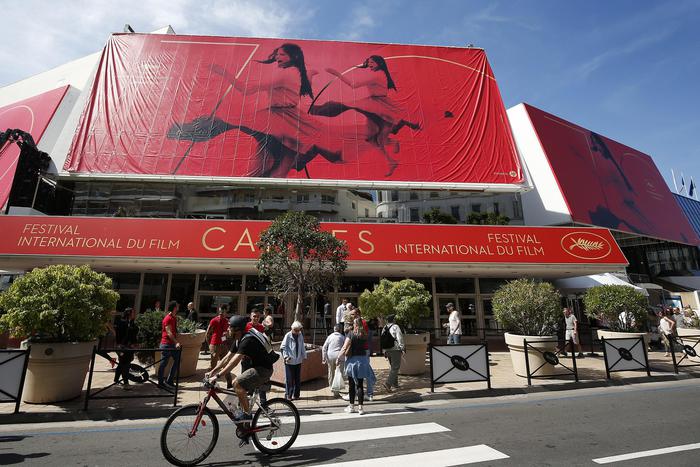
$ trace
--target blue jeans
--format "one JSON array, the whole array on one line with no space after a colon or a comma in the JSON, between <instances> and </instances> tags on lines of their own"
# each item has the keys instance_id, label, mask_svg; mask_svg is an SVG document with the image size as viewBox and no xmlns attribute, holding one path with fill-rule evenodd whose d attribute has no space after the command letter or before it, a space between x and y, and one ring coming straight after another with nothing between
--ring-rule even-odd
<instances>
[{"instance_id":1,"label":"blue jeans","mask_svg":"<svg viewBox=\"0 0 700 467\"><path fill-rule=\"evenodd\" d=\"M169 372L167 380L167 384L174 385L175 378L178 376L179 363L181 351L176 350L175 346L171 344L160 344L160 347L162 355L158 370L158 384L162 384L164 380L164 372L170 358L173 358L173 364Z\"/></svg>"},{"instance_id":2,"label":"blue jeans","mask_svg":"<svg viewBox=\"0 0 700 467\"><path fill-rule=\"evenodd\" d=\"M293 365L285 364L285 395L288 400L294 398L296 399L300 397L301 381L301 364Z\"/></svg>"},{"instance_id":3,"label":"blue jeans","mask_svg":"<svg viewBox=\"0 0 700 467\"><path fill-rule=\"evenodd\" d=\"M448 345L453 345L460 344L461 339L461 335L457 334L449 334L447 342Z\"/></svg>"}]
</instances>

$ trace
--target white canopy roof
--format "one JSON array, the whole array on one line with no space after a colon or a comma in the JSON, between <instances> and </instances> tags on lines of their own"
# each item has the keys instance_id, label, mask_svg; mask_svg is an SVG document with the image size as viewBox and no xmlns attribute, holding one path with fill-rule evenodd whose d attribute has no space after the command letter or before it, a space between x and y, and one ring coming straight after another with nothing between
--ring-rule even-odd
<instances>
[{"instance_id":1,"label":"white canopy roof","mask_svg":"<svg viewBox=\"0 0 700 467\"><path fill-rule=\"evenodd\" d=\"M609 273L604 273L585 276L558 279L553 282L554 286L564 293L576 294L585 292L588 288L604 285L622 285L631 287L648 297L648 293L644 288L638 287L621 279L614 275Z\"/></svg>"}]
</instances>

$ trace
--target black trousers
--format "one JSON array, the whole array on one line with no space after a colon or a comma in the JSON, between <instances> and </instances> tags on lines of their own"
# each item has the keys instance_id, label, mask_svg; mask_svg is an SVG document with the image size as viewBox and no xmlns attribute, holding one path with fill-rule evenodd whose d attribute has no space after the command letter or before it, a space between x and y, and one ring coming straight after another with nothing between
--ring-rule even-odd
<instances>
[{"instance_id":1,"label":"black trousers","mask_svg":"<svg viewBox=\"0 0 700 467\"><path fill-rule=\"evenodd\" d=\"M115 373L114 382L117 383L121 379L124 385L129 384L129 367L134 358L134 350L122 350L118 352L118 364Z\"/></svg>"},{"instance_id":2,"label":"black trousers","mask_svg":"<svg viewBox=\"0 0 700 467\"><path fill-rule=\"evenodd\" d=\"M363 406L364 398L364 386L363 388L364 380L360 379L356 382L354 378L350 377L348 378L349 388L349 399L351 404L354 404L356 396L357 395L358 404Z\"/></svg>"}]
</instances>

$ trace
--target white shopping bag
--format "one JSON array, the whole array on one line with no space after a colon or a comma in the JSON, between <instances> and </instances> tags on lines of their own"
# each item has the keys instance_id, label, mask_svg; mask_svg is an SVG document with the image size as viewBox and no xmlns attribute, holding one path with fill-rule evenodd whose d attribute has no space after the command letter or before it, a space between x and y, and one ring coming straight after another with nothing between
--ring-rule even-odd
<instances>
[{"instance_id":1,"label":"white shopping bag","mask_svg":"<svg viewBox=\"0 0 700 467\"><path fill-rule=\"evenodd\" d=\"M345 385L342 373L339 365L335 370L334 377L332 382L331 389L334 392L339 392L345 389Z\"/></svg>"}]
</instances>

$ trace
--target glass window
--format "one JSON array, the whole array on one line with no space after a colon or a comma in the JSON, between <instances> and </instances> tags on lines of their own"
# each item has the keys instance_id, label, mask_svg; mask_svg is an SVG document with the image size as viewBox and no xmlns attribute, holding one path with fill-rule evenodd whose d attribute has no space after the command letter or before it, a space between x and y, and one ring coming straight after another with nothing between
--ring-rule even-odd
<instances>
[{"instance_id":1,"label":"glass window","mask_svg":"<svg viewBox=\"0 0 700 467\"><path fill-rule=\"evenodd\" d=\"M472 204L471 207L471 211L476 213L480 213L481 211L481 204Z\"/></svg>"},{"instance_id":2,"label":"glass window","mask_svg":"<svg viewBox=\"0 0 700 467\"><path fill-rule=\"evenodd\" d=\"M167 274L162 274L146 273L144 276L144 283L141 302L141 308L147 311L150 310L166 310L165 298L167 279Z\"/></svg>"},{"instance_id":3,"label":"glass window","mask_svg":"<svg viewBox=\"0 0 700 467\"><path fill-rule=\"evenodd\" d=\"M370 209L366 208L364 210L364 217L369 217L369 210Z\"/></svg>"},{"instance_id":4,"label":"glass window","mask_svg":"<svg viewBox=\"0 0 700 467\"><path fill-rule=\"evenodd\" d=\"M224 275L202 274L200 276L199 289L202 290L231 291L240 292L242 285L242 276L230 275Z\"/></svg>"},{"instance_id":5,"label":"glass window","mask_svg":"<svg viewBox=\"0 0 700 467\"><path fill-rule=\"evenodd\" d=\"M479 280L480 294L491 294L495 292L499 287L507 282L507 279L489 278L480 278Z\"/></svg>"},{"instance_id":6,"label":"glass window","mask_svg":"<svg viewBox=\"0 0 700 467\"><path fill-rule=\"evenodd\" d=\"M391 201L398 201L399 199L399 192L395 190L393 191L391 191Z\"/></svg>"},{"instance_id":7,"label":"glass window","mask_svg":"<svg viewBox=\"0 0 700 467\"><path fill-rule=\"evenodd\" d=\"M246 275L246 284L245 289L248 291L267 291L269 282L265 279L259 276L255 275Z\"/></svg>"},{"instance_id":8,"label":"glass window","mask_svg":"<svg viewBox=\"0 0 700 467\"><path fill-rule=\"evenodd\" d=\"M474 293L475 291L474 278L436 278L436 293Z\"/></svg>"},{"instance_id":9,"label":"glass window","mask_svg":"<svg viewBox=\"0 0 700 467\"><path fill-rule=\"evenodd\" d=\"M354 277L344 277L341 282L340 291L343 292L351 292L362 293L366 289L373 290L374 284L379 283L380 278Z\"/></svg>"},{"instance_id":10,"label":"glass window","mask_svg":"<svg viewBox=\"0 0 700 467\"><path fill-rule=\"evenodd\" d=\"M411 191L409 195L409 199L412 200L418 200L418 192L414 191Z\"/></svg>"},{"instance_id":11,"label":"glass window","mask_svg":"<svg viewBox=\"0 0 700 467\"><path fill-rule=\"evenodd\" d=\"M225 295L200 295L198 310L201 317L210 318L216 315L220 306L225 303L229 305L229 317L238 313L238 297Z\"/></svg>"},{"instance_id":12,"label":"glass window","mask_svg":"<svg viewBox=\"0 0 700 467\"><path fill-rule=\"evenodd\" d=\"M419 209L417 208L410 208L410 221L413 222L419 222L420 220L419 213Z\"/></svg>"},{"instance_id":13,"label":"glass window","mask_svg":"<svg viewBox=\"0 0 700 467\"><path fill-rule=\"evenodd\" d=\"M171 279L170 300L176 300L180 305L180 311L185 312L187 303L188 303L194 300L196 274L173 274Z\"/></svg>"},{"instance_id":14,"label":"glass window","mask_svg":"<svg viewBox=\"0 0 700 467\"><path fill-rule=\"evenodd\" d=\"M451 214L455 219L460 220L461 220L460 214L460 210L459 206L451 206Z\"/></svg>"},{"instance_id":15,"label":"glass window","mask_svg":"<svg viewBox=\"0 0 700 467\"><path fill-rule=\"evenodd\" d=\"M113 284L113 288L118 291L118 290L133 289L138 289L140 285L140 281L141 273L109 273L107 274L112 280Z\"/></svg>"},{"instance_id":16,"label":"glass window","mask_svg":"<svg viewBox=\"0 0 700 467\"><path fill-rule=\"evenodd\" d=\"M431 197L429 198L438 198L440 193L432 191L434 192L430 192L429 196Z\"/></svg>"},{"instance_id":17,"label":"glass window","mask_svg":"<svg viewBox=\"0 0 700 467\"><path fill-rule=\"evenodd\" d=\"M494 202L493 205L493 212L498 215L500 212L499 204L498 202Z\"/></svg>"}]
</instances>

